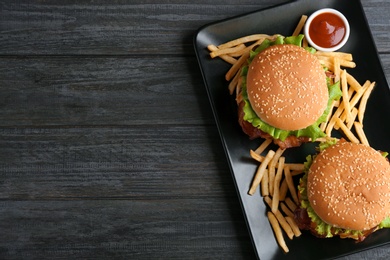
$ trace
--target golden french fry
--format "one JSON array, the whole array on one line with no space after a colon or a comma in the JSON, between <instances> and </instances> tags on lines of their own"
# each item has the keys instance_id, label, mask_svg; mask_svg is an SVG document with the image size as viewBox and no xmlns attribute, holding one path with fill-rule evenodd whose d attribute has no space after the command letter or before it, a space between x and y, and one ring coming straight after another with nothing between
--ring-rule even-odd
<instances>
[{"instance_id":1,"label":"golden french fry","mask_svg":"<svg viewBox=\"0 0 390 260\"><path fill-rule=\"evenodd\" d=\"M278 163L278 167L277 172L275 176L274 185L273 192L274 190L273 196L271 208L272 212L275 213L277 211L280 198L279 192L281 179L282 179L285 157L281 156L283 157L280 157Z\"/></svg>"},{"instance_id":2,"label":"golden french fry","mask_svg":"<svg viewBox=\"0 0 390 260\"><path fill-rule=\"evenodd\" d=\"M343 52L332 52L316 51L315 55L318 56L333 57L337 57L344 60L351 61L353 60L352 54Z\"/></svg>"},{"instance_id":3,"label":"golden french fry","mask_svg":"<svg viewBox=\"0 0 390 260\"><path fill-rule=\"evenodd\" d=\"M294 234L290 226L287 222L283 215L282 214L278 209L275 213L273 213L276 217L279 223L282 228L286 233L289 238L292 239L294 236ZM264 197L265 202L266 202L269 207L272 205L272 201L270 197Z\"/></svg>"},{"instance_id":4,"label":"golden french fry","mask_svg":"<svg viewBox=\"0 0 390 260\"><path fill-rule=\"evenodd\" d=\"M366 81L364 85L359 89L351 99L349 103L350 103L350 107L355 107L361 99L362 96L365 92L370 86L371 83L368 81ZM334 123L336 123L336 118L340 118L342 122L343 120L344 122L346 115L344 109L344 104L342 103L334 114L328 126L337 129L339 129L338 125ZM358 109L358 113L359 115L359 111Z\"/></svg>"},{"instance_id":5,"label":"golden french fry","mask_svg":"<svg viewBox=\"0 0 390 260\"><path fill-rule=\"evenodd\" d=\"M292 212L294 212L296 210L297 206L298 205L294 203L290 197L287 197L285 200L286 205L287 205Z\"/></svg>"},{"instance_id":6,"label":"golden french fry","mask_svg":"<svg viewBox=\"0 0 390 260\"><path fill-rule=\"evenodd\" d=\"M257 172L256 173L250 189L249 192L250 196L254 194L262 179L265 172L267 166L270 161L274 155L276 153L272 150L269 150L263 161L258 168Z\"/></svg>"},{"instance_id":7,"label":"golden french fry","mask_svg":"<svg viewBox=\"0 0 390 260\"><path fill-rule=\"evenodd\" d=\"M210 54L211 58L213 58L217 57L221 55L224 55L234 53L241 50L246 48L247 47L243 44L240 44L236 46L230 48L220 49L217 46L217 50L211 52Z\"/></svg>"},{"instance_id":8,"label":"golden french fry","mask_svg":"<svg viewBox=\"0 0 390 260\"><path fill-rule=\"evenodd\" d=\"M250 150L250 156L257 161L261 163L262 162L264 161L264 156L259 155L259 154L252 150Z\"/></svg>"},{"instance_id":9,"label":"golden french fry","mask_svg":"<svg viewBox=\"0 0 390 260\"><path fill-rule=\"evenodd\" d=\"M292 217L294 217L294 213L286 206L284 202L281 202L280 205L281 210L285 213L285 215Z\"/></svg>"},{"instance_id":10,"label":"golden french fry","mask_svg":"<svg viewBox=\"0 0 390 260\"><path fill-rule=\"evenodd\" d=\"M291 170L291 175L294 176L300 175L301 174L305 172L302 170L293 170L292 172Z\"/></svg>"},{"instance_id":11,"label":"golden french fry","mask_svg":"<svg viewBox=\"0 0 390 260\"><path fill-rule=\"evenodd\" d=\"M322 122L320 127L321 131L325 132L327 124L328 124L330 119L332 115L332 114L330 111L329 113L327 116L326 120L323 123ZM331 105L330 110L331 111L333 111L333 110L336 105L336 103L339 101L334 100Z\"/></svg>"},{"instance_id":12,"label":"golden french fry","mask_svg":"<svg viewBox=\"0 0 390 260\"><path fill-rule=\"evenodd\" d=\"M351 118L351 107L349 102L350 98L348 92L348 87L346 75L346 70L341 70L341 75L340 73L341 81L342 97L342 101L344 105L344 110L346 114L346 121L347 123L350 122Z\"/></svg>"},{"instance_id":13,"label":"golden french fry","mask_svg":"<svg viewBox=\"0 0 390 260\"><path fill-rule=\"evenodd\" d=\"M293 181L290 170L291 169L287 166L284 167L285 179L287 183L288 188L293 199L296 204L300 203L299 202L297 195L296 189L294 184Z\"/></svg>"},{"instance_id":14,"label":"golden french fry","mask_svg":"<svg viewBox=\"0 0 390 260\"><path fill-rule=\"evenodd\" d=\"M249 57L249 53L245 53L239 58L235 64L233 64L233 65L225 75L225 79L228 81L230 81L247 60Z\"/></svg>"},{"instance_id":15,"label":"golden french fry","mask_svg":"<svg viewBox=\"0 0 390 260\"><path fill-rule=\"evenodd\" d=\"M261 183L261 193L263 197L268 196L269 196L269 183L268 170L266 169L264 170L264 174L263 176L260 185Z\"/></svg>"},{"instance_id":16,"label":"golden french fry","mask_svg":"<svg viewBox=\"0 0 390 260\"><path fill-rule=\"evenodd\" d=\"M308 48L308 44L309 45L306 37L304 37L302 43L302 47L306 48L307 46Z\"/></svg>"},{"instance_id":17,"label":"golden french fry","mask_svg":"<svg viewBox=\"0 0 390 260\"><path fill-rule=\"evenodd\" d=\"M265 139L262 143L255 151L255 153L260 154L271 144L272 140L271 138L267 138L269 139Z\"/></svg>"},{"instance_id":18,"label":"golden french fry","mask_svg":"<svg viewBox=\"0 0 390 260\"><path fill-rule=\"evenodd\" d=\"M358 122L354 122L354 126L357 134L362 144L364 144L368 146L369 146L369 143L364 132L362 123Z\"/></svg>"},{"instance_id":19,"label":"golden french fry","mask_svg":"<svg viewBox=\"0 0 390 260\"><path fill-rule=\"evenodd\" d=\"M358 92L362 87L354 77L348 73L346 74L347 80L347 81L350 87L356 91Z\"/></svg>"},{"instance_id":20,"label":"golden french fry","mask_svg":"<svg viewBox=\"0 0 390 260\"><path fill-rule=\"evenodd\" d=\"M364 114L366 109L366 105L369 97L375 85L375 82L372 82L369 87L365 90L363 95L361 98L358 111L358 119L360 123L363 123Z\"/></svg>"},{"instance_id":21,"label":"golden french fry","mask_svg":"<svg viewBox=\"0 0 390 260\"><path fill-rule=\"evenodd\" d=\"M306 16L308 15L302 15L292 35L292 36L296 36L299 35L302 30L303 27L308 17Z\"/></svg>"},{"instance_id":22,"label":"golden french fry","mask_svg":"<svg viewBox=\"0 0 390 260\"><path fill-rule=\"evenodd\" d=\"M230 82L228 86L229 93L232 95L234 92L234 90L238 90L239 84L240 86L241 70L242 68L239 69L239 70ZM236 91L236 97L238 98L239 96L239 94L238 96ZM239 103L238 100L237 103Z\"/></svg>"},{"instance_id":23,"label":"golden french fry","mask_svg":"<svg viewBox=\"0 0 390 260\"><path fill-rule=\"evenodd\" d=\"M348 129L351 129L354 123L358 113L358 109L355 108L357 107L353 107L351 110L351 115L350 120L346 125ZM341 120L346 120L342 118L341 118Z\"/></svg>"},{"instance_id":24,"label":"golden french fry","mask_svg":"<svg viewBox=\"0 0 390 260\"><path fill-rule=\"evenodd\" d=\"M275 216L272 212L267 212L267 216L273 230L277 241L280 247L281 247L286 254L287 252L288 254L289 250L285 242L281 228L279 223Z\"/></svg>"},{"instance_id":25,"label":"golden french fry","mask_svg":"<svg viewBox=\"0 0 390 260\"><path fill-rule=\"evenodd\" d=\"M344 103L341 103L339 107L337 109L333 114L327 125L325 133L328 137L332 137L331 136L332 131L335 126L337 120L341 115L344 109Z\"/></svg>"},{"instance_id":26,"label":"golden french fry","mask_svg":"<svg viewBox=\"0 0 390 260\"><path fill-rule=\"evenodd\" d=\"M238 52L230 53L229 55L234 57L238 57L244 55L242 54L248 53L252 50L257 46L261 44L264 40L264 38L260 39L254 43L242 49L237 51Z\"/></svg>"},{"instance_id":27,"label":"golden french fry","mask_svg":"<svg viewBox=\"0 0 390 260\"><path fill-rule=\"evenodd\" d=\"M340 128L344 133L349 140L350 141L354 143L360 143L359 139L354 135L350 129L348 129L346 125L342 122L340 118L338 118L337 117L336 122Z\"/></svg>"},{"instance_id":28,"label":"golden french fry","mask_svg":"<svg viewBox=\"0 0 390 260\"><path fill-rule=\"evenodd\" d=\"M285 149L278 148L278 149L275 153L275 154L270 163L268 169L269 167L269 172L268 170L269 176L269 191L271 195L273 195L274 189L274 184L276 167L277 163L279 160L279 159L285 150Z\"/></svg>"},{"instance_id":29,"label":"golden french fry","mask_svg":"<svg viewBox=\"0 0 390 260\"><path fill-rule=\"evenodd\" d=\"M336 56L334 56L333 59L333 72L335 76L334 81L335 82L341 81L340 80L341 71L340 66L340 58Z\"/></svg>"},{"instance_id":30,"label":"golden french fry","mask_svg":"<svg viewBox=\"0 0 390 260\"><path fill-rule=\"evenodd\" d=\"M238 60L228 55L220 55L219 58L220 58L227 62L228 63L233 65L233 63L234 65L237 61ZM220 49L214 45L208 45L207 48L211 51L215 51Z\"/></svg>"},{"instance_id":31,"label":"golden french fry","mask_svg":"<svg viewBox=\"0 0 390 260\"><path fill-rule=\"evenodd\" d=\"M284 201L286 197L288 191L288 187L286 179L283 179L283 180L280 186L279 191L279 199L280 201Z\"/></svg>"},{"instance_id":32,"label":"golden french fry","mask_svg":"<svg viewBox=\"0 0 390 260\"><path fill-rule=\"evenodd\" d=\"M225 43L218 46L219 49L231 48L231 47L255 41L262 39L272 39L276 37L277 35L272 36L265 34L252 34L254 35L250 35L235 39L231 41Z\"/></svg>"},{"instance_id":33,"label":"golden french fry","mask_svg":"<svg viewBox=\"0 0 390 260\"><path fill-rule=\"evenodd\" d=\"M303 171L304 169L304 164L302 163L286 163L285 166L288 166L290 170L297 171Z\"/></svg>"},{"instance_id":34,"label":"golden french fry","mask_svg":"<svg viewBox=\"0 0 390 260\"><path fill-rule=\"evenodd\" d=\"M298 226L293 217L289 216L287 216L285 217L287 221L290 225L295 236L298 237L302 234Z\"/></svg>"},{"instance_id":35,"label":"golden french fry","mask_svg":"<svg viewBox=\"0 0 390 260\"><path fill-rule=\"evenodd\" d=\"M271 40L277 37L278 35L279 34L274 35L262 34L253 34L251 35L246 36L218 45L219 50L220 49L224 49L233 47L238 45L256 41L260 40L269 39Z\"/></svg>"}]
</instances>

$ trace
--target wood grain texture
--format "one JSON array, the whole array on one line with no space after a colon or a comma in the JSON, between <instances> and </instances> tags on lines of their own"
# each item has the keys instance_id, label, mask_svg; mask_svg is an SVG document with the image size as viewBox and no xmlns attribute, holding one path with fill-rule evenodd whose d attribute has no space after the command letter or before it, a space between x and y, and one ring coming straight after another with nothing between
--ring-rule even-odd
<instances>
[{"instance_id":1,"label":"wood grain texture","mask_svg":"<svg viewBox=\"0 0 390 260\"><path fill-rule=\"evenodd\" d=\"M190 127L170 126L152 128L145 126L129 128L98 127L82 128L48 128L0 129L0 158L9 158L0 162L0 199L6 200L35 199L46 200L71 198L78 199L100 198L105 199L115 198L132 200L172 198L192 198L204 199L212 197L236 197L235 193L226 193L225 187L233 184L224 153L215 153L212 147L220 147L221 143L215 127L194 126Z\"/></svg>"},{"instance_id":2,"label":"wood grain texture","mask_svg":"<svg viewBox=\"0 0 390 260\"><path fill-rule=\"evenodd\" d=\"M199 1L169 0L162 1L146 0L127 1L75 0L54 1L40 0L1 0L0 5L0 259L255 259L255 255L211 110L191 42L196 30L207 23L287 2L287 0L231 0ZM361 0L388 80L390 76L390 25L388 17L390 2L385 0ZM390 247L384 246L346 257L342 259L390 259Z\"/></svg>"},{"instance_id":3,"label":"wood grain texture","mask_svg":"<svg viewBox=\"0 0 390 260\"><path fill-rule=\"evenodd\" d=\"M61 57L4 57L0 59L0 87L2 93L0 97L0 126L34 126L55 125L76 126L116 125L123 126L171 124L189 125L194 124L213 124L213 118L210 112L210 106L195 57L154 57L150 56L142 57L75 57L71 56Z\"/></svg>"},{"instance_id":4,"label":"wood grain texture","mask_svg":"<svg viewBox=\"0 0 390 260\"><path fill-rule=\"evenodd\" d=\"M107 1L76 1L68 0L55 3L48 1L16 1L8 0L1 3L0 21L3 27L0 45L0 54L13 55L63 54L92 55L112 54L123 55L134 54L155 55L192 53L192 38L195 30L206 23L263 8L280 3L288 2L285 0L277 0L257 1L253 0L241 1L239 5L226 1L206 1L186 2L178 0L155 3L155 1L116 1L108 3Z\"/></svg>"}]
</instances>

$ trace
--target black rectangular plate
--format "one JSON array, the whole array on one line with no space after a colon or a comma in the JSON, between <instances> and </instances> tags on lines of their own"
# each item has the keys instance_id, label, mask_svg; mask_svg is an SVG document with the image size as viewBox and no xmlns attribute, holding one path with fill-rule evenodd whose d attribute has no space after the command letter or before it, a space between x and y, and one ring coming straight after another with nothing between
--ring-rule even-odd
<instances>
[{"instance_id":1,"label":"black rectangular plate","mask_svg":"<svg viewBox=\"0 0 390 260\"><path fill-rule=\"evenodd\" d=\"M219 59L211 59L206 47L210 44L217 45L239 37L257 33L291 35L302 14L309 15L317 9L328 7L336 9L342 12L350 22L351 30L350 38L346 45L339 51L351 52L358 67L347 70L362 84L367 80L376 81L376 86L368 102L364 122L364 129L371 146L384 151L390 151L390 139L388 135L390 127L390 92L372 36L361 4L359 0L342 1L338 0L324 0L320 1L303 0L296 1L209 24L199 29L194 39L194 44L196 53L216 121L229 164L256 252L259 259L329 259L365 250L390 243L390 229L385 229L374 233L361 243L357 243L350 239L320 239L306 233L299 237L292 240L286 239L290 251L287 255L278 247L266 215L266 208L259 192L252 196L247 195L257 165L249 156L249 150L257 147L261 140L251 141L242 132L237 122L237 113L234 98L228 94L227 85L224 76L230 65ZM303 162L307 154L311 154L315 152L313 143L296 148L290 149L284 153L288 162Z\"/></svg>"}]
</instances>

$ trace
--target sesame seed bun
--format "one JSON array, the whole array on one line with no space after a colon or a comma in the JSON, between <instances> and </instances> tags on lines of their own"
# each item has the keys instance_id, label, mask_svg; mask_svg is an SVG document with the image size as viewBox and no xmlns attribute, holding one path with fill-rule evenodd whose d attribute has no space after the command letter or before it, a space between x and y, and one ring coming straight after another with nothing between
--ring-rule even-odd
<instances>
[{"instance_id":1,"label":"sesame seed bun","mask_svg":"<svg viewBox=\"0 0 390 260\"><path fill-rule=\"evenodd\" d=\"M338 143L325 149L315 157L308 173L307 188L308 199L313 209L320 218L325 222L333 226L346 229L359 230L368 230L374 228L390 214L390 164L379 152L368 146L361 144L356 144L344 141L339 141Z\"/></svg>"},{"instance_id":2,"label":"sesame seed bun","mask_svg":"<svg viewBox=\"0 0 390 260\"><path fill-rule=\"evenodd\" d=\"M297 130L306 128L316 122L326 109L329 96L327 86L325 73L320 63L316 57L304 49L298 46L289 44L282 44L268 47L254 58L249 66L247 76L247 88L248 98L254 111L260 119L272 126L284 130Z\"/></svg>"}]
</instances>

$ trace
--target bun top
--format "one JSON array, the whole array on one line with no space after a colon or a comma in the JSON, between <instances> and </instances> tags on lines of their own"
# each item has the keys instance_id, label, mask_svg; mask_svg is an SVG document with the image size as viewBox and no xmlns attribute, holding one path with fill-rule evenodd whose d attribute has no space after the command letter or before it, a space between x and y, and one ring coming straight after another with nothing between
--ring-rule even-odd
<instances>
[{"instance_id":1,"label":"bun top","mask_svg":"<svg viewBox=\"0 0 390 260\"><path fill-rule=\"evenodd\" d=\"M312 207L318 216L325 222L333 226L347 229L358 230L367 230L376 226L388 216L390 216L390 164L379 152L368 146L361 144L356 144L344 141L339 141L338 143L324 150L316 156L308 172L307 191L308 199Z\"/></svg>"},{"instance_id":2,"label":"bun top","mask_svg":"<svg viewBox=\"0 0 390 260\"><path fill-rule=\"evenodd\" d=\"M296 130L303 129L315 123L324 112L326 108L329 97L325 73L318 59L313 55L304 49L298 46L289 44L272 45L258 54L252 61L249 66L247 76L247 88L248 98L254 111L260 119L272 126L284 130Z\"/></svg>"}]
</instances>

